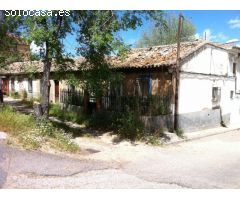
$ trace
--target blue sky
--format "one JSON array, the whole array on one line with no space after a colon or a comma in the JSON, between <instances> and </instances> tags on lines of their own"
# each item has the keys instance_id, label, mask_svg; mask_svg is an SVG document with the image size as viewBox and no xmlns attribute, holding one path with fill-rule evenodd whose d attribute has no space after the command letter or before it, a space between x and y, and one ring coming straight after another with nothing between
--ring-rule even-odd
<instances>
[{"instance_id":1,"label":"blue sky","mask_svg":"<svg viewBox=\"0 0 240 200\"><path fill-rule=\"evenodd\" d=\"M195 10L193 11L165 11L168 12L177 14L181 12L184 16L192 21L196 28L196 37L203 38L206 31L207 38L212 41L221 42L226 42L233 39L240 39L240 11L203 11ZM119 34L127 44L131 44L133 47L136 42L140 37L143 32L148 30L150 26L151 22L145 20L143 26L136 29L137 30L121 31ZM75 37L69 35L66 39L65 43L67 51L75 53L74 49L78 46L75 41Z\"/></svg>"}]
</instances>

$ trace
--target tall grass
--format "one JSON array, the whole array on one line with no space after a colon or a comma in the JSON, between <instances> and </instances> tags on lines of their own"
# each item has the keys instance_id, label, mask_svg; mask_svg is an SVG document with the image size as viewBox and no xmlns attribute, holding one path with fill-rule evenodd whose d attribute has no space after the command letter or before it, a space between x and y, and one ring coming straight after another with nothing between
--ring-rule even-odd
<instances>
[{"instance_id":1,"label":"tall grass","mask_svg":"<svg viewBox=\"0 0 240 200\"><path fill-rule=\"evenodd\" d=\"M63 110L59 104L51 104L50 107L49 111L49 115L52 116L56 117L64 121L67 120L65 121L70 121L75 122L80 124L83 123L86 117L82 112L77 111L73 111Z\"/></svg>"},{"instance_id":2,"label":"tall grass","mask_svg":"<svg viewBox=\"0 0 240 200\"><path fill-rule=\"evenodd\" d=\"M36 121L33 116L29 115L22 114L13 110L10 106L5 105L0 107L0 131L4 131L8 133L10 137L16 141L24 147L28 149L37 149L42 147L46 145L59 150L64 151L76 152L79 151L79 146L71 141L71 135L67 134L61 129L56 128L48 121L43 120L41 121Z\"/></svg>"}]
</instances>

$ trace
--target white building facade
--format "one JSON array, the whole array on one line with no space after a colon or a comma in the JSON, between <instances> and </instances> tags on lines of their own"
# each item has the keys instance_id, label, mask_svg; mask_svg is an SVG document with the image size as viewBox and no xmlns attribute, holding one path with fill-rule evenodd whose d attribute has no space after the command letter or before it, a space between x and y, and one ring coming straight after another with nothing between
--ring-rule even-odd
<instances>
[{"instance_id":1,"label":"white building facade","mask_svg":"<svg viewBox=\"0 0 240 200\"><path fill-rule=\"evenodd\" d=\"M181 65L179 93L179 115L180 125L183 129L192 130L211 127L219 124L226 125L240 123L240 56L238 48L236 50L217 47L213 45L206 45L195 52L183 61Z\"/></svg>"},{"instance_id":2,"label":"white building facade","mask_svg":"<svg viewBox=\"0 0 240 200\"><path fill-rule=\"evenodd\" d=\"M21 96L25 93L28 100L34 99L39 100L41 97L41 81L40 79L30 78L23 78L20 76L10 76L9 79L9 89L10 95L16 94L16 93ZM59 83L61 86L61 81L55 80L50 80L50 91L49 100L51 103L55 103L59 102L59 96L60 90Z\"/></svg>"}]
</instances>

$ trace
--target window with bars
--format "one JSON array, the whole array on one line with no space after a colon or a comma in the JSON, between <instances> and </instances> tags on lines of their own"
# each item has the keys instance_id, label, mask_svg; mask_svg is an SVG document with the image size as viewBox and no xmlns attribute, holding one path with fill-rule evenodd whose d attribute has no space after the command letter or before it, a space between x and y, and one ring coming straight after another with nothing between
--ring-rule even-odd
<instances>
[{"instance_id":1,"label":"window with bars","mask_svg":"<svg viewBox=\"0 0 240 200\"><path fill-rule=\"evenodd\" d=\"M32 93L33 89L33 86L32 79L28 79L28 92L31 93Z\"/></svg>"},{"instance_id":2,"label":"window with bars","mask_svg":"<svg viewBox=\"0 0 240 200\"><path fill-rule=\"evenodd\" d=\"M152 94L152 80L150 76L140 76L137 80L137 95L142 96L148 96Z\"/></svg>"},{"instance_id":3,"label":"window with bars","mask_svg":"<svg viewBox=\"0 0 240 200\"><path fill-rule=\"evenodd\" d=\"M13 78L11 78L11 91L15 91L15 84L14 83L15 79Z\"/></svg>"},{"instance_id":4,"label":"window with bars","mask_svg":"<svg viewBox=\"0 0 240 200\"><path fill-rule=\"evenodd\" d=\"M230 99L233 99L234 97L234 91L232 89L230 92Z\"/></svg>"},{"instance_id":5,"label":"window with bars","mask_svg":"<svg viewBox=\"0 0 240 200\"><path fill-rule=\"evenodd\" d=\"M221 96L221 88L219 87L213 87L212 90L212 100L213 108L216 108L220 106Z\"/></svg>"},{"instance_id":6,"label":"window with bars","mask_svg":"<svg viewBox=\"0 0 240 200\"><path fill-rule=\"evenodd\" d=\"M236 76L236 63L233 63L233 75Z\"/></svg>"}]
</instances>

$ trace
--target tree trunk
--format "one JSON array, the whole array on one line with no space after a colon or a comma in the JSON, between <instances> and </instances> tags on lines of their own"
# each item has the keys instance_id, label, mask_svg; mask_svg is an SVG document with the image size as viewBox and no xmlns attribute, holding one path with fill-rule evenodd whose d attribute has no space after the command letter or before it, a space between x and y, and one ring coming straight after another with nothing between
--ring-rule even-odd
<instances>
[{"instance_id":1,"label":"tree trunk","mask_svg":"<svg viewBox=\"0 0 240 200\"><path fill-rule=\"evenodd\" d=\"M3 102L3 93L1 88L0 90L0 104L4 103Z\"/></svg>"},{"instance_id":2,"label":"tree trunk","mask_svg":"<svg viewBox=\"0 0 240 200\"><path fill-rule=\"evenodd\" d=\"M49 110L49 101L50 85L50 75L51 63L48 58L46 60L45 58L44 65L42 81L42 97L41 101L42 115L43 118L48 118Z\"/></svg>"}]
</instances>

